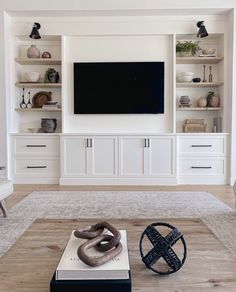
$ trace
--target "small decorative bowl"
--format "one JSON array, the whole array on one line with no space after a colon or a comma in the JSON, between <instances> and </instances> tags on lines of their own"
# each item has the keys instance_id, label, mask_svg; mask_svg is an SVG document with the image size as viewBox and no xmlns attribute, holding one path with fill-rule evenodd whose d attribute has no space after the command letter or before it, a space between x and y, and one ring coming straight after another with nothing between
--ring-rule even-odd
<instances>
[{"instance_id":1,"label":"small decorative bowl","mask_svg":"<svg viewBox=\"0 0 236 292\"><path fill-rule=\"evenodd\" d=\"M202 52L203 55L214 55L216 53L216 49L212 48L208 48L210 49L203 49Z\"/></svg>"},{"instance_id":2,"label":"small decorative bowl","mask_svg":"<svg viewBox=\"0 0 236 292\"><path fill-rule=\"evenodd\" d=\"M36 72L27 72L24 74L24 78L26 82L37 82L39 81L41 76L40 73Z\"/></svg>"},{"instance_id":3,"label":"small decorative bowl","mask_svg":"<svg viewBox=\"0 0 236 292\"><path fill-rule=\"evenodd\" d=\"M38 133L40 129L41 128L28 128L27 130L31 133Z\"/></svg>"},{"instance_id":4,"label":"small decorative bowl","mask_svg":"<svg viewBox=\"0 0 236 292\"><path fill-rule=\"evenodd\" d=\"M180 80L183 82L191 82L192 80L192 76L184 75L182 76L181 76Z\"/></svg>"},{"instance_id":5,"label":"small decorative bowl","mask_svg":"<svg viewBox=\"0 0 236 292\"><path fill-rule=\"evenodd\" d=\"M196 77L198 78L193 78L192 81L196 83L197 83L201 82L201 78L200 78Z\"/></svg>"}]
</instances>

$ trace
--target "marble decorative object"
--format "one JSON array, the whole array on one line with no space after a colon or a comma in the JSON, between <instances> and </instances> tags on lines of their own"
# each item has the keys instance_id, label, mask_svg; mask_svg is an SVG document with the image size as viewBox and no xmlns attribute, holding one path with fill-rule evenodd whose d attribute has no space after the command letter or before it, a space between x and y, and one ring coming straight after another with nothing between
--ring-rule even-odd
<instances>
[{"instance_id":1,"label":"marble decorative object","mask_svg":"<svg viewBox=\"0 0 236 292\"><path fill-rule=\"evenodd\" d=\"M37 47L36 45L32 45L28 48L27 53L27 57L30 58L40 58L40 51Z\"/></svg>"}]
</instances>

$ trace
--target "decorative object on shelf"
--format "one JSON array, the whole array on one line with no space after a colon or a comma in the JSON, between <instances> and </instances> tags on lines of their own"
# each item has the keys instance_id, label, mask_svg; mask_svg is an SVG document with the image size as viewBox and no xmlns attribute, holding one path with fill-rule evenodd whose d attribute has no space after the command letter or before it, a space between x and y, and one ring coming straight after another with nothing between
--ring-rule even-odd
<instances>
[{"instance_id":1,"label":"decorative object on shelf","mask_svg":"<svg viewBox=\"0 0 236 292\"><path fill-rule=\"evenodd\" d=\"M218 107L220 103L220 98L217 96L216 96L214 92L208 92L208 94L206 98L207 98L207 106L210 107Z\"/></svg>"},{"instance_id":2,"label":"decorative object on shelf","mask_svg":"<svg viewBox=\"0 0 236 292\"><path fill-rule=\"evenodd\" d=\"M207 106L207 100L206 96L201 96L197 101L197 105L198 107L203 108Z\"/></svg>"},{"instance_id":3,"label":"decorative object on shelf","mask_svg":"<svg viewBox=\"0 0 236 292\"><path fill-rule=\"evenodd\" d=\"M184 124L183 127L183 132L188 133L205 132L207 127L204 119L186 119Z\"/></svg>"},{"instance_id":4,"label":"decorative object on shelf","mask_svg":"<svg viewBox=\"0 0 236 292\"><path fill-rule=\"evenodd\" d=\"M31 133L36 133L40 132L40 128L27 128L27 130Z\"/></svg>"},{"instance_id":5,"label":"decorative object on shelf","mask_svg":"<svg viewBox=\"0 0 236 292\"><path fill-rule=\"evenodd\" d=\"M24 90L25 90L23 87L22 92L22 98L20 104L20 108L24 109L28 106L27 105L24 98Z\"/></svg>"},{"instance_id":6,"label":"decorative object on shelf","mask_svg":"<svg viewBox=\"0 0 236 292\"><path fill-rule=\"evenodd\" d=\"M197 77L195 78L194 78L191 80L195 83L197 83L201 82L201 78Z\"/></svg>"},{"instance_id":7,"label":"decorative object on shelf","mask_svg":"<svg viewBox=\"0 0 236 292\"><path fill-rule=\"evenodd\" d=\"M41 76L40 73L36 72L27 72L25 73L24 74L24 78L26 82L33 82L31 83L37 82L39 81Z\"/></svg>"},{"instance_id":8,"label":"decorative object on shelf","mask_svg":"<svg viewBox=\"0 0 236 292\"><path fill-rule=\"evenodd\" d=\"M212 66L209 66L210 73L209 74L209 83L213 82L212 71Z\"/></svg>"},{"instance_id":9,"label":"decorative object on shelf","mask_svg":"<svg viewBox=\"0 0 236 292\"><path fill-rule=\"evenodd\" d=\"M142 260L147 268L158 274L162 275L166 275L174 273L178 271L183 265L186 259L187 255L187 247L182 232L175 227L167 223L159 222L148 225L142 234L140 240L139 247ZM182 252L180 259L178 255L180 248L178 246L178 252L173 249L173 247L179 240L182 244ZM152 247L149 251L144 254L144 247L146 246L144 240L146 237L151 243ZM167 231L172 230L168 233L164 229L164 233L168 235L164 236L160 233L158 229L163 229L163 226ZM167 265L162 262L159 266L158 262L162 257ZM165 270L162 268L165 266Z\"/></svg>"},{"instance_id":10,"label":"decorative object on shelf","mask_svg":"<svg viewBox=\"0 0 236 292\"><path fill-rule=\"evenodd\" d=\"M199 29L197 35L197 37L202 38L207 37L208 35L208 33L204 24L204 21L199 21L197 22L197 26Z\"/></svg>"},{"instance_id":11,"label":"decorative object on shelf","mask_svg":"<svg viewBox=\"0 0 236 292\"><path fill-rule=\"evenodd\" d=\"M204 82L206 82L205 73L206 65L203 65L203 69L204 73L203 71L204 75L203 73L203 78L202 82L206 83Z\"/></svg>"},{"instance_id":12,"label":"decorative object on shelf","mask_svg":"<svg viewBox=\"0 0 236 292\"><path fill-rule=\"evenodd\" d=\"M42 118L41 121L41 126L42 132L47 133L54 133L57 127L57 119L53 118Z\"/></svg>"},{"instance_id":13,"label":"decorative object on shelf","mask_svg":"<svg viewBox=\"0 0 236 292\"><path fill-rule=\"evenodd\" d=\"M201 55L199 56L204 57L216 57L216 49L214 48L210 48L206 49L201 49Z\"/></svg>"},{"instance_id":14,"label":"decorative object on shelf","mask_svg":"<svg viewBox=\"0 0 236 292\"><path fill-rule=\"evenodd\" d=\"M32 44L27 50L27 57L30 58L40 58L40 51L37 47L36 45Z\"/></svg>"},{"instance_id":15,"label":"decorative object on shelf","mask_svg":"<svg viewBox=\"0 0 236 292\"><path fill-rule=\"evenodd\" d=\"M42 27L41 26L40 23L35 22L32 28L32 30L29 36L30 38L35 39L41 39L41 37L38 30Z\"/></svg>"},{"instance_id":16,"label":"decorative object on shelf","mask_svg":"<svg viewBox=\"0 0 236 292\"><path fill-rule=\"evenodd\" d=\"M47 103L47 102L51 100L51 96L52 92L38 91L40 92L38 92L34 95L32 99L33 107L34 108L42 108L43 105Z\"/></svg>"},{"instance_id":17,"label":"decorative object on shelf","mask_svg":"<svg viewBox=\"0 0 236 292\"><path fill-rule=\"evenodd\" d=\"M55 110L59 109L58 104L57 106L58 102L56 101L48 101L47 103L43 105L42 109L49 110Z\"/></svg>"},{"instance_id":18,"label":"decorative object on shelf","mask_svg":"<svg viewBox=\"0 0 236 292\"><path fill-rule=\"evenodd\" d=\"M28 102L26 106L28 108L32 108L33 104L32 106L31 100L30 91L28 93Z\"/></svg>"},{"instance_id":19,"label":"decorative object on shelf","mask_svg":"<svg viewBox=\"0 0 236 292\"><path fill-rule=\"evenodd\" d=\"M86 264L93 267L101 265L109 261L116 256L122 251L122 245L120 241L121 235L119 231L113 226L107 222L98 222L97 224L83 228L84 229L77 230L73 233L76 237L81 238L88 239L88 241L79 246L77 252L78 257ZM87 254L87 250L92 247L95 247L99 251L104 253L99 257L92 257ZM113 235L104 234L103 232L105 228Z\"/></svg>"},{"instance_id":20,"label":"decorative object on shelf","mask_svg":"<svg viewBox=\"0 0 236 292\"><path fill-rule=\"evenodd\" d=\"M190 96L180 96L179 103L179 107L190 107L191 105L191 101L189 97Z\"/></svg>"},{"instance_id":21,"label":"decorative object on shelf","mask_svg":"<svg viewBox=\"0 0 236 292\"><path fill-rule=\"evenodd\" d=\"M182 41L177 41L176 48L176 52L178 57L191 57L195 55L197 55L196 54L200 48L199 46L199 42L193 41L186 41L180 42Z\"/></svg>"},{"instance_id":22,"label":"decorative object on shelf","mask_svg":"<svg viewBox=\"0 0 236 292\"><path fill-rule=\"evenodd\" d=\"M48 59L52 57L50 52L48 52L46 51L42 53L42 58Z\"/></svg>"},{"instance_id":23,"label":"decorative object on shelf","mask_svg":"<svg viewBox=\"0 0 236 292\"><path fill-rule=\"evenodd\" d=\"M194 74L193 72L181 72L180 74L179 72L178 79L181 83L182 82L192 82L192 81Z\"/></svg>"},{"instance_id":24,"label":"decorative object on shelf","mask_svg":"<svg viewBox=\"0 0 236 292\"><path fill-rule=\"evenodd\" d=\"M44 83L58 83L59 79L59 73L53 68L48 68L46 72L45 71L44 79Z\"/></svg>"},{"instance_id":25,"label":"decorative object on shelf","mask_svg":"<svg viewBox=\"0 0 236 292\"><path fill-rule=\"evenodd\" d=\"M213 132L222 133L222 118L220 117L217 117L213 118Z\"/></svg>"}]
</instances>

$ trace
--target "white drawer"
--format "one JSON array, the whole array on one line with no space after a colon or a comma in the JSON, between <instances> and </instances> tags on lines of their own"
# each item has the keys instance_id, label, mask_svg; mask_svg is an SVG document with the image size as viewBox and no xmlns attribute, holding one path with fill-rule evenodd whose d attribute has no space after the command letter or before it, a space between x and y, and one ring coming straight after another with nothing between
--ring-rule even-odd
<instances>
[{"instance_id":1,"label":"white drawer","mask_svg":"<svg viewBox=\"0 0 236 292\"><path fill-rule=\"evenodd\" d=\"M15 177L34 178L38 178L42 177L49 178L54 178L59 177L60 170L59 167L59 159L29 159L31 158L27 159L16 158L14 161L14 175Z\"/></svg>"},{"instance_id":2,"label":"white drawer","mask_svg":"<svg viewBox=\"0 0 236 292\"><path fill-rule=\"evenodd\" d=\"M46 137L42 135L42 136L33 137L31 136L29 137L25 136L13 137L12 139L13 155L18 156L34 156L34 157L38 155L41 156L59 156L59 137Z\"/></svg>"},{"instance_id":3,"label":"white drawer","mask_svg":"<svg viewBox=\"0 0 236 292\"><path fill-rule=\"evenodd\" d=\"M215 159L194 158L186 159L187 158L183 159L179 159L179 171L180 175L197 175L201 176L208 175L214 175L221 176L225 175L225 161L222 157L222 159L218 159L214 158Z\"/></svg>"},{"instance_id":4,"label":"white drawer","mask_svg":"<svg viewBox=\"0 0 236 292\"><path fill-rule=\"evenodd\" d=\"M179 137L178 144L179 149L178 154L179 156L192 155L208 155L217 156L222 155L220 156L226 155L226 138L224 137L198 137L194 136L196 137Z\"/></svg>"}]
</instances>

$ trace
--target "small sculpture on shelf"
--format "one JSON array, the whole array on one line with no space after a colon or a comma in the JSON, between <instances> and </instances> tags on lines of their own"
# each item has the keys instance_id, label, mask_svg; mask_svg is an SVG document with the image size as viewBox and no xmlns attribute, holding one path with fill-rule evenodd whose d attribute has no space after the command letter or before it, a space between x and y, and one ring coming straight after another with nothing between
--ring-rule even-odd
<instances>
[{"instance_id":1,"label":"small sculpture on shelf","mask_svg":"<svg viewBox=\"0 0 236 292\"><path fill-rule=\"evenodd\" d=\"M24 90L25 90L23 87L22 92L22 98L20 104L20 108L25 109L27 106L26 101L25 103Z\"/></svg>"},{"instance_id":2,"label":"small sculpture on shelf","mask_svg":"<svg viewBox=\"0 0 236 292\"><path fill-rule=\"evenodd\" d=\"M206 96L201 96L197 101L197 106L201 108L205 108L207 105L207 100Z\"/></svg>"},{"instance_id":3,"label":"small sculpture on shelf","mask_svg":"<svg viewBox=\"0 0 236 292\"><path fill-rule=\"evenodd\" d=\"M33 104L32 106L31 100L30 91L28 93L28 102L26 106L26 107L30 109L31 107L32 109Z\"/></svg>"},{"instance_id":4,"label":"small sculpture on shelf","mask_svg":"<svg viewBox=\"0 0 236 292\"><path fill-rule=\"evenodd\" d=\"M45 52L42 53L42 58L44 59L48 59L52 57L50 52L45 51Z\"/></svg>"},{"instance_id":5,"label":"small sculpture on shelf","mask_svg":"<svg viewBox=\"0 0 236 292\"><path fill-rule=\"evenodd\" d=\"M218 107L220 103L220 98L217 96L216 96L214 92L208 92L207 99L207 106L210 107Z\"/></svg>"},{"instance_id":6,"label":"small sculpture on shelf","mask_svg":"<svg viewBox=\"0 0 236 292\"><path fill-rule=\"evenodd\" d=\"M58 83L59 79L59 72L58 72L53 68L48 68L46 72L45 71L44 80L43 82L46 83Z\"/></svg>"},{"instance_id":7,"label":"small sculpture on shelf","mask_svg":"<svg viewBox=\"0 0 236 292\"><path fill-rule=\"evenodd\" d=\"M40 51L37 47L37 46L32 44L28 49L27 52L27 57L30 58L40 58Z\"/></svg>"}]
</instances>

